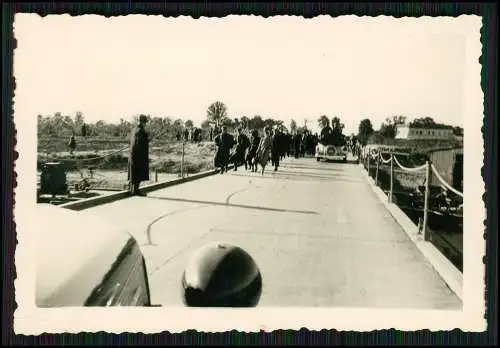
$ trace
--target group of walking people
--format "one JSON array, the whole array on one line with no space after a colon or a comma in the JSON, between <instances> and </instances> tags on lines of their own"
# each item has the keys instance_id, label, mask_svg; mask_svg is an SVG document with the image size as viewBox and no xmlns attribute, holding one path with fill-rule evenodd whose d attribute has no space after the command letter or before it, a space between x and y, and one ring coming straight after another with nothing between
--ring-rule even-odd
<instances>
[{"instance_id":1,"label":"group of walking people","mask_svg":"<svg viewBox=\"0 0 500 348\"><path fill-rule=\"evenodd\" d=\"M307 153L314 155L318 137L307 131L300 133L289 134L281 126L271 127L266 125L261 135L258 130L254 130L248 135L239 127L236 137L228 133L227 126L222 126L220 132L214 138L217 149L214 160L215 167L220 169L221 174L227 172L230 164L234 164L234 171L237 171L240 166L244 166L247 171L258 172L260 165L260 171L263 176L266 166L271 165L277 172L281 160L288 156L302 157ZM130 193L134 195L143 195L139 190L140 182L149 181L149 134L145 131L145 126L148 120L146 116L140 115L137 127L133 130L130 142L130 152L128 174Z\"/></svg>"},{"instance_id":2,"label":"group of walking people","mask_svg":"<svg viewBox=\"0 0 500 348\"><path fill-rule=\"evenodd\" d=\"M250 137L239 127L236 139L227 132L227 126L222 126L222 132L215 137L215 143L217 146L217 150L214 161L215 167L220 169L221 174L227 171L230 164L234 164L234 171L238 171L238 167L244 165L245 169L253 172L257 172L260 164L261 170L263 176L266 167L269 163L274 167L274 171L278 170L280 160L289 154L289 146L287 146L287 136L279 126L274 129L268 126L264 128L262 137L256 129L251 132Z\"/></svg>"}]
</instances>

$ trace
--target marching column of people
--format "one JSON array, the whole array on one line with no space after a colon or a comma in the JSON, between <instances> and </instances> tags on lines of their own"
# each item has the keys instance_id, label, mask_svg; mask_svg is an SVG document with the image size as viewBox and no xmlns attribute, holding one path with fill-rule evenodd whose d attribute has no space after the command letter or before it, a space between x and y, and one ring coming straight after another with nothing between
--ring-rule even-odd
<instances>
[{"instance_id":1,"label":"marching column of people","mask_svg":"<svg viewBox=\"0 0 500 348\"><path fill-rule=\"evenodd\" d=\"M237 171L239 166L244 165L245 169L257 172L260 164L262 176L266 167L270 162L275 172L279 167L281 162L287 157L293 156L297 158L314 155L318 143L327 143L327 139L331 137L332 129L326 125L322 130L320 136L313 134L308 130L294 131L290 133L281 126L277 126L274 130L269 126L265 126L262 138L257 129L253 130L248 136L242 128L238 128L236 137L228 133L227 126L209 128L208 138L216 144L217 148L214 160L214 166L220 170L220 174L227 172L230 163L234 164L234 171ZM140 183L149 180L149 135L145 128L148 118L144 115L140 115L138 124L132 133L130 141L130 151L128 169L129 190L132 195L144 195L139 190ZM201 141L201 129L195 127L176 134L177 140L190 141L196 143ZM357 138L353 137L347 141L346 147L356 156L361 156L361 146ZM70 139L68 145L71 155L77 146L74 135Z\"/></svg>"},{"instance_id":2,"label":"marching column of people","mask_svg":"<svg viewBox=\"0 0 500 348\"><path fill-rule=\"evenodd\" d=\"M269 161L276 172L283 159L292 155L296 158L303 157L307 154L314 155L316 145L318 141L318 136L312 134L307 130L301 133L297 132L290 134L284 131L280 125L273 130L269 125L264 128L264 136L260 136L258 130L252 130L250 137L239 127L236 138L228 132L227 126L217 127L210 134L217 147L214 162L215 167L219 169L221 174L227 172L229 164L233 163L235 172L240 165L244 165L245 169L256 173L260 164L262 176ZM145 128L148 118L144 115L140 115L138 124L131 136L128 175L130 193L134 195L143 195L139 190L140 183L149 180L149 135ZM188 131L184 133L184 140L197 142L201 141L201 131L194 128L191 135ZM76 144L73 136L68 145L72 153ZM180 132L176 136L179 141L182 137Z\"/></svg>"},{"instance_id":3,"label":"marching column of people","mask_svg":"<svg viewBox=\"0 0 500 348\"><path fill-rule=\"evenodd\" d=\"M223 126L220 133L215 134L214 141L217 146L217 151L214 161L215 167L220 169L221 174L227 171L229 164L233 164L235 172L240 166L244 165L245 169L256 173L260 164L262 174L264 173L266 166L270 163L275 171L277 171L281 162L287 157L293 156L297 158L315 154L315 148L319 141L318 135L306 130L300 133L296 131L292 134L285 132L281 126L277 126L274 130L269 126L265 126L262 138L257 130L253 130L250 135L247 135L242 128L238 128L236 138L227 132L227 127Z\"/></svg>"}]
</instances>

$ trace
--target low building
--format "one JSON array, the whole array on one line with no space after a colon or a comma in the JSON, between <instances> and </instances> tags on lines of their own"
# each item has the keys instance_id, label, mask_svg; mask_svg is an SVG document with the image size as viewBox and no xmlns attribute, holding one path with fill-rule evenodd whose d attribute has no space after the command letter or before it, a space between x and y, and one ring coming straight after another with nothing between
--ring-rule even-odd
<instances>
[{"instance_id":1,"label":"low building","mask_svg":"<svg viewBox=\"0 0 500 348\"><path fill-rule=\"evenodd\" d=\"M397 145L375 144L369 144L365 146L364 145L362 152L363 157L369 155L367 154L388 153L410 153L411 151L410 147Z\"/></svg>"},{"instance_id":2,"label":"low building","mask_svg":"<svg viewBox=\"0 0 500 348\"><path fill-rule=\"evenodd\" d=\"M406 126L398 126L396 132L396 139L405 139L412 140L416 139L437 140L445 140L452 139L454 136L452 127L434 128L418 128L405 125Z\"/></svg>"},{"instance_id":3,"label":"low building","mask_svg":"<svg viewBox=\"0 0 500 348\"><path fill-rule=\"evenodd\" d=\"M457 190L463 193L463 148L442 148L428 151L429 159L436 169L441 177L451 186ZM431 175L430 185L435 186L441 186L442 184L436 175Z\"/></svg>"}]
</instances>

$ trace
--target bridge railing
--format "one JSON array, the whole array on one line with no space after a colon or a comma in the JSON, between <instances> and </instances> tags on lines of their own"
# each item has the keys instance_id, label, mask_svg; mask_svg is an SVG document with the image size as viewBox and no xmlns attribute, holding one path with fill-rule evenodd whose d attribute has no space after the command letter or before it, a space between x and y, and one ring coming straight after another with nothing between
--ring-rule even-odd
<instances>
[{"instance_id":1,"label":"bridge railing","mask_svg":"<svg viewBox=\"0 0 500 348\"><path fill-rule=\"evenodd\" d=\"M423 235L424 240L432 242L457 268L462 269L463 253L463 193L448 183L439 172L434 164L427 159L420 158L420 163L415 163L411 155L407 153L394 153L372 152L362 157L361 162L363 166L376 185L386 193L389 202L398 206L418 227L418 233ZM439 182L439 186L431 185L435 181Z\"/></svg>"},{"instance_id":2,"label":"bridge railing","mask_svg":"<svg viewBox=\"0 0 500 348\"><path fill-rule=\"evenodd\" d=\"M47 144L41 141L39 143L37 163L39 192L41 196L47 195L46 199L54 201L54 196L61 196L62 201L71 196L89 196L98 191L120 191L128 189L129 139L124 138L104 140L80 137L76 137L77 147L72 151L64 144ZM213 160L215 153L215 144L211 141L192 142L163 139L152 139L149 146L149 180L142 182L140 186L160 182L169 181L214 169ZM65 172L61 179L56 179L53 170L48 170L46 166L56 166L60 168L59 172Z\"/></svg>"}]
</instances>

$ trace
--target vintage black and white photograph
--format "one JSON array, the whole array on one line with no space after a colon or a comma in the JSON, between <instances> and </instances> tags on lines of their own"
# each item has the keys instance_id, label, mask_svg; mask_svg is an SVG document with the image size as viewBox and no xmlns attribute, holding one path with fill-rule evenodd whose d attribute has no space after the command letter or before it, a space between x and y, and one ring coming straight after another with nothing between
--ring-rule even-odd
<instances>
[{"instance_id":1,"label":"vintage black and white photograph","mask_svg":"<svg viewBox=\"0 0 500 348\"><path fill-rule=\"evenodd\" d=\"M130 15L121 17L17 14L15 20L14 74L16 81L14 107L18 150L15 218L18 228L16 298L18 327L25 332L69 332L73 330L160 332L178 327L231 329L254 325L254 329L308 327L360 330L364 328L483 328L484 316L484 211L481 169L483 165L480 16L403 18L346 16L286 17L231 16L223 18L203 18Z\"/></svg>"}]
</instances>

